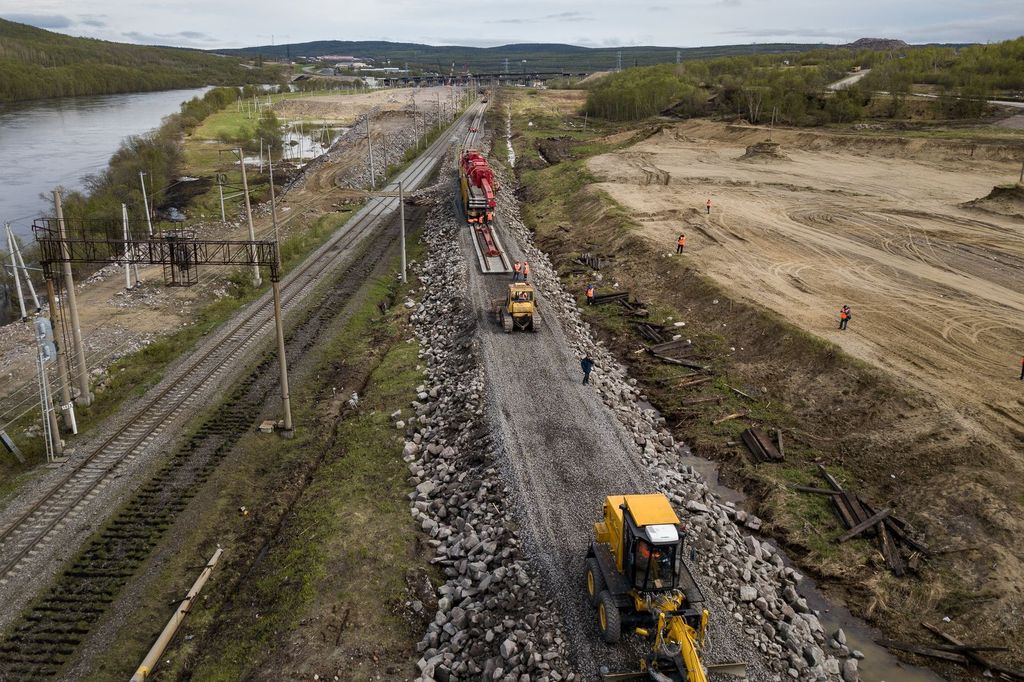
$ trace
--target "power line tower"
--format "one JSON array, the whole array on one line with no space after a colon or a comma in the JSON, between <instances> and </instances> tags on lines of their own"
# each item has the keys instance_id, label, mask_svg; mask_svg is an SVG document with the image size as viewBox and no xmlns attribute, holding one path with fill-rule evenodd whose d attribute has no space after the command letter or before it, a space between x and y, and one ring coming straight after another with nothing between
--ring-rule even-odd
<instances>
[{"instance_id":1,"label":"power line tower","mask_svg":"<svg viewBox=\"0 0 1024 682\"><path fill-rule=\"evenodd\" d=\"M509 74L509 59L507 56L504 60L504 72L506 75Z\"/></svg>"},{"instance_id":2,"label":"power line tower","mask_svg":"<svg viewBox=\"0 0 1024 682\"><path fill-rule=\"evenodd\" d=\"M616 71L621 71L622 69L622 52L618 50L617 55L617 66Z\"/></svg>"},{"instance_id":3,"label":"power line tower","mask_svg":"<svg viewBox=\"0 0 1024 682\"><path fill-rule=\"evenodd\" d=\"M681 62L681 51L677 49L676 54L676 64L680 64Z\"/></svg>"}]
</instances>

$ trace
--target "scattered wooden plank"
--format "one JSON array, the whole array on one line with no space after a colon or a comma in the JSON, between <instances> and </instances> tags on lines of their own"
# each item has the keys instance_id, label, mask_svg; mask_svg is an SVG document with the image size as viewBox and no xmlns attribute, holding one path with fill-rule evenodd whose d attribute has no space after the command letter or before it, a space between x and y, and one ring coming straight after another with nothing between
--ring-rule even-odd
<instances>
[{"instance_id":1,"label":"scattered wooden plank","mask_svg":"<svg viewBox=\"0 0 1024 682\"><path fill-rule=\"evenodd\" d=\"M669 351L692 347L692 342L684 339L676 339L667 341L651 346L650 350L654 352L663 354Z\"/></svg>"},{"instance_id":2,"label":"scattered wooden plank","mask_svg":"<svg viewBox=\"0 0 1024 682\"><path fill-rule=\"evenodd\" d=\"M832 506L844 528L851 528L857 524L857 521L853 515L852 511L848 507L845 502L842 492L838 492L830 497L830 501Z\"/></svg>"},{"instance_id":3,"label":"scattered wooden plank","mask_svg":"<svg viewBox=\"0 0 1024 682\"><path fill-rule=\"evenodd\" d=\"M654 353L652 353L653 356L664 362L681 366L707 371L709 368L706 366L696 362L674 358Z\"/></svg>"},{"instance_id":4,"label":"scattered wooden plank","mask_svg":"<svg viewBox=\"0 0 1024 682\"><path fill-rule=\"evenodd\" d=\"M755 398L744 392L731 386L726 385L731 390L741 396L746 398L750 400L755 400Z\"/></svg>"},{"instance_id":5,"label":"scattered wooden plank","mask_svg":"<svg viewBox=\"0 0 1024 682\"><path fill-rule=\"evenodd\" d=\"M980 666L999 673L1011 679L1018 680L1024 680L1024 671L1016 670L989 660L977 653L972 651L966 651L965 656ZM956 646L966 646L963 642L932 625L926 622L922 622L921 625L937 636L949 643Z\"/></svg>"},{"instance_id":6,"label":"scattered wooden plank","mask_svg":"<svg viewBox=\"0 0 1024 682\"><path fill-rule=\"evenodd\" d=\"M683 382L675 385L675 388L688 388L694 386L703 384L711 381L713 377L705 376L701 376L701 377Z\"/></svg>"},{"instance_id":7,"label":"scattered wooden plank","mask_svg":"<svg viewBox=\"0 0 1024 682\"><path fill-rule=\"evenodd\" d=\"M733 413L719 419L713 421L711 425L718 425L727 421L746 416L746 412L736 412L738 413Z\"/></svg>"},{"instance_id":8,"label":"scattered wooden plank","mask_svg":"<svg viewBox=\"0 0 1024 682\"><path fill-rule=\"evenodd\" d=\"M889 567L897 577L902 577L906 572L906 565L897 547L888 533L884 524L878 526L878 534L883 556L886 562Z\"/></svg>"},{"instance_id":9,"label":"scattered wooden plank","mask_svg":"<svg viewBox=\"0 0 1024 682\"><path fill-rule=\"evenodd\" d=\"M777 448L783 459L785 459L785 455L783 443L782 430L778 429L776 430Z\"/></svg>"},{"instance_id":10,"label":"scattered wooden plank","mask_svg":"<svg viewBox=\"0 0 1024 682\"><path fill-rule=\"evenodd\" d=\"M926 556L930 556L932 551L921 543L913 539L905 530L908 524L904 523L902 527L893 522L893 518L891 514L884 520L888 531L895 541L904 545L909 548ZM874 513L872 506L868 502L858 495L858 500L868 513Z\"/></svg>"},{"instance_id":11,"label":"scattered wooden plank","mask_svg":"<svg viewBox=\"0 0 1024 682\"><path fill-rule=\"evenodd\" d=\"M829 484L832 488L841 493L845 491L835 478L830 474L829 474L822 464L817 464L819 471L823 477Z\"/></svg>"},{"instance_id":12,"label":"scattered wooden plank","mask_svg":"<svg viewBox=\"0 0 1024 682\"><path fill-rule=\"evenodd\" d=\"M846 533L835 540L840 544L854 538L870 528L880 524L889 515L890 511L887 507L869 518L853 527Z\"/></svg>"},{"instance_id":13,"label":"scattered wooden plank","mask_svg":"<svg viewBox=\"0 0 1024 682\"><path fill-rule=\"evenodd\" d=\"M741 434L741 438L756 458L762 461L770 461L777 462L782 461L782 458L768 437L759 429L753 427L747 429Z\"/></svg>"},{"instance_id":14,"label":"scattered wooden plank","mask_svg":"<svg viewBox=\"0 0 1024 682\"><path fill-rule=\"evenodd\" d=\"M705 397L686 400L679 403L680 405L685 406L695 405L700 404L713 402L715 403L719 403L723 400L721 396L712 396L710 397Z\"/></svg>"},{"instance_id":15,"label":"scattered wooden plank","mask_svg":"<svg viewBox=\"0 0 1024 682\"><path fill-rule=\"evenodd\" d=\"M800 492L812 493L831 496L839 494L835 490L818 488L809 486L795 485L791 485L788 487Z\"/></svg>"},{"instance_id":16,"label":"scattered wooden plank","mask_svg":"<svg viewBox=\"0 0 1024 682\"><path fill-rule=\"evenodd\" d=\"M918 655L950 661L963 664L967 664L968 660L965 655L951 652L944 651L921 645L903 642L898 642L884 639L878 641L878 644L887 648L913 653Z\"/></svg>"}]
</instances>

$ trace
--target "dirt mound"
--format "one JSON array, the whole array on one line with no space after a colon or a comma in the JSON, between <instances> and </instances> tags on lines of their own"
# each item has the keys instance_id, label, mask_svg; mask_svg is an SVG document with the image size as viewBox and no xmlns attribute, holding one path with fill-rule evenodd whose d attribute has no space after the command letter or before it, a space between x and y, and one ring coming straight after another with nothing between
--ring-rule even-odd
<instances>
[{"instance_id":1,"label":"dirt mound","mask_svg":"<svg viewBox=\"0 0 1024 682\"><path fill-rule=\"evenodd\" d=\"M985 197L961 204L966 208L973 208L1002 215L1017 217L1024 217L1024 185L1018 184L997 186Z\"/></svg>"},{"instance_id":2,"label":"dirt mound","mask_svg":"<svg viewBox=\"0 0 1024 682\"><path fill-rule=\"evenodd\" d=\"M862 38L843 46L852 49L860 49L883 50L902 49L910 46L902 40L897 39L875 38Z\"/></svg>"},{"instance_id":3,"label":"dirt mound","mask_svg":"<svg viewBox=\"0 0 1024 682\"><path fill-rule=\"evenodd\" d=\"M780 143L769 141L764 141L747 146L745 154L738 159L744 161L787 161L791 159L782 151Z\"/></svg>"}]
</instances>

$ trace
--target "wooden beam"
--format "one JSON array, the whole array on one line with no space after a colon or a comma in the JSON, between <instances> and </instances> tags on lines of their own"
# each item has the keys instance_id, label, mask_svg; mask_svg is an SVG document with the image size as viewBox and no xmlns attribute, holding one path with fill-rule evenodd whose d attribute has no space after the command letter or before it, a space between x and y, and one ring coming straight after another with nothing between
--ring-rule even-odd
<instances>
[{"instance_id":1,"label":"wooden beam","mask_svg":"<svg viewBox=\"0 0 1024 682\"><path fill-rule=\"evenodd\" d=\"M817 464L820 473L833 489L840 493L845 492L843 488L833 476L827 472L823 465Z\"/></svg>"},{"instance_id":2,"label":"wooden beam","mask_svg":"<svg viewBox=\"0 0 1024 682\"><path fill-rule=\"evenodd\" d=\"M745 416L746 416L746 412L737 412L726 416L712 422L712 425L718 425L727 421Z\"/></svg>"},{"instance_id":3,"label":"wooden beam","mask_svg":"<svg viewBox=\"0 0 1024 682\"><path fill-rule=\"evenodd\" d=\"M890 511L887 507L864 521L856 525L843 535L836 539L836 543L842 543L859 535L868 529L881 523L889 515Z\"/></svg>"},{"instance_id":4,"label":"wooden beam","mask_svg":"<svg viewBox=\"0 0 1024 682\"><path fill-rule=\"evenodd\" d=\"M940 659L967 665L968 661L967 657L961 654L935 649L926 646L887 640L879 640L878 644L887 648L908 652L923 656Z\"/></svg>"},{"instance_id":5,"label":"wooden beam","mask_svg":"<svg viewBox=\"0 0 1024 682\"><path fill-rule=\"evenodd\" d=\"M835 491L830 489L825 489L808 486L796 485L791 485L788 487L800 492L812 493L831 496L840 494Z\"/></svg>"},{"instance_id":6,"label":"wooden beam","mask_svg":"<svg viewBox=\"0 0 1024 682\"><path fill-rule=\"evenodd\" d=\"M991 661L987 659L975 652L969 650L965 652L966 657L980 666L1000 673L1012 679L1019 680L1024 680L1024 671L1016 670ZM966 646L963 642L952 636L940 630L936 627L926 622L922 622L921 625L942 639L955 646Z\"/></svg>"}]
</instances>

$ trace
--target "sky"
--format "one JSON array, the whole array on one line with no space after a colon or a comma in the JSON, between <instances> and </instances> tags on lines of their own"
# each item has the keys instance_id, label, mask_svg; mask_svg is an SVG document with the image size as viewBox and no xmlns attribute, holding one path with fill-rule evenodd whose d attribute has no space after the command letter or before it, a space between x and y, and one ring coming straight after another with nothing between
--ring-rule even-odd
<instances>
[{"instance_id":1,"label":"sky","mask_svg":"<svg viewBox=\"0 0 1024 682\"><path fill-rule=\"evenodd\" d=\"M399 0L378 1L296 0L284 3L261 0L166 0L152 4L119 0L0 0L0 17L67 34L131 43L170 45L208 49L327 40L381 40L446 45L492 46L528 42L565 43L593 47L648 45L678 47L775 42L844 43L863 37L898 38L910 43L943 42L994 42L1024 35L1024 12L1021 0L717 0L515 0L509 3L492 0Z\"/></svg>"}]
</instances>

